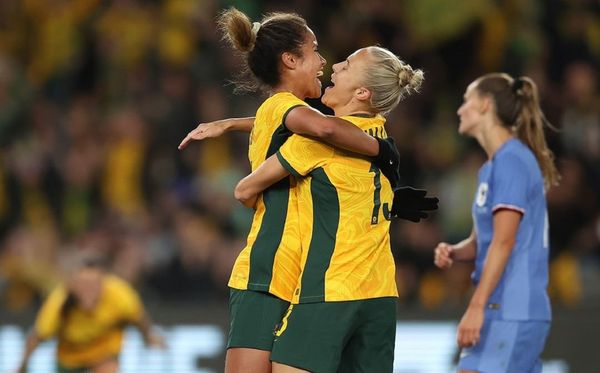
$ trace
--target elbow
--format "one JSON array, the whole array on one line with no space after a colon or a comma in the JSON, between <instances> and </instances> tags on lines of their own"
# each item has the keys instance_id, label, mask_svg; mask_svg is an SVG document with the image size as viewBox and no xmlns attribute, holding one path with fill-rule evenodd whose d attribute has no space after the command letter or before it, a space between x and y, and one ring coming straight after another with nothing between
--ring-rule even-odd
<instances>
[{"instance_id":1,"label":"elbow","mask_svg":"<svg viewBox=\"0 0 600 373\"><path fill-rule=\"evenodd\" d=\"M507 253L509 256L511 252L512 252L515 245L515 239L505 239L498 241L495 246L496 246L503 252Z\"/></svg>"},{"instance_id":2,"label":"elbow","mask_svg":"<svg viewBox=\"0 0 600 373\"><path fill-rule=\"evenodd\" d=\"M236 186L236 187L234 191L234 198L244 205L244 206L252 208L253 206L253 201L255 196L250 189L244 185L243 181Z\"/></svg>"},{"instance_id":3,"label":"elbow","mask_svg":"<svg viewBox=\"0 0 600 373\"><path fill-rule=\"evenodd\" d=\"M317 138L324 139L331 139L334 135L336 126L329 121L323 121L323 123L316 128L315 131L315 135Z\"/></svg>"},{"instance_id":4,"label":"elbow","mask_svg":"<svg viewBox=\"0 0 600 373\"><path fill-rule=\"evenodd\" d=\"M240 181L236 187L234 191L234 198L240 202L243 203L246 201L250 198L249 193L245 189L242 183Z\"/></svg>"}]
</instances>

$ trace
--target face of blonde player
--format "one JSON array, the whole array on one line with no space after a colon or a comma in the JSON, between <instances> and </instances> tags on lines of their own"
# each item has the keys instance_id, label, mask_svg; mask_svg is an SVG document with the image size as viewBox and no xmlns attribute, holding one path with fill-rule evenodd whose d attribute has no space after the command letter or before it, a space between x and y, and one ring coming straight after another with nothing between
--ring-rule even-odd
<instances>
[{"instance_id":1,"label":"face of blonde player","mask_svg":"<svg viewBox=\"0 0 600 373\"><path fill-rule=\"evenodd\" d=\"M363 48L350 55L346 60L333 65L333 72L331 76L331 81L332 85L326 88L325 92L321 100L325 105L335 110L351 103L354 98L355 91L361 88L364 75L369 62L369 53L367 49Z\"/></svg>"},{"instance_id":2,"label":"face of blonde player","mask_svg":"<svg viewBox=\"0 0 600 373\"><path fill-rule=\"evenodd\" d=\"M71 279L70 288L76 299L79 306L86 311L90 311L94 309L98 302L102 292L102 286L104 274L104 270L97 268L83 268L74 273Z\"/></svg>"},{"instance_id":3,"label":"face of blonde player","mask_svg":"<svg viewBox=\"0 0 600 373\"><path fill-rule=\"evenodd\" d=\"M321 96L321 82L319 79L323 74L323 68L326 62L326 61L320 54L318 50L318 43L314 34L310 28L307 28L306 37L301 49L303 55L299 58L299 62L296 69L297 70L299 79L297 84L301 84L303 86L298 91L304 92L304 96L310 98L317 98Z\"/></svg>"},{"instance_id":4,"label":"face of blonde player","mask_svg":"<svg viewBox=\"0 0 600 373\"><path fill-rule=\"evenodd\" d=\"M464 99L462 104L457 111L460 121L458 131L461 135L465 135L475 137L480 128L479 124L483 121L482 112L483 102L484 98L480 95L476 88L478 82L473 82L468 87L463 97Z\"/></svg>"}]
</instances>

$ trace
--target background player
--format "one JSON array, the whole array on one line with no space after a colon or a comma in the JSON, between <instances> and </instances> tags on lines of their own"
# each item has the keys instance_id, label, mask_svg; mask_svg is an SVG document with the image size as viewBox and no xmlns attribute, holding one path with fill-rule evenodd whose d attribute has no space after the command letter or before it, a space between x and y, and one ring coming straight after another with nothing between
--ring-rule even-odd
<instances>
[{"instance_id":1,"label":"background player","mask_svg":"<svg viewBox=\"0 0 600 373\"><path fill-rule=\"evenodd\" d=\"M541 372L540 357L550 328L551 310L547 293L549 244L545 190L558 182L559 176L553 162L553 156L546 144L543 131L546 120L540 108L537 87L531 79L524 77L515 79L506 74L494 73L482 76L469 85L464 96L464 102L458 110L460 120L459 133L475 138L487 154L488 160L479 171L478 188L473 205L474 228L470 237L455 245L440 243L435 250L435 264L441 268L450 267L454 260L476 262L472 277L476 289L458 328L457 343L463 349L459 365L461 372Z\"/></svg>"},{"instance_id":2,"label":"background player","mask_svg":"<svg viewBox=\"0 0 600 373\"><path fill-rule=\"evenodd\" d=\"M135 290L118 277L106 273L102 260L96 257L81 258L75 266L66 285L58 287L50 294L38 313L34 329L28 337L23 359L17 372L26 373L29 358L38 345L44 341L54 337L58 338L57 357L57 371L61 373L109 373L118 371L118 359L122 345L124 329L131 324L139 329L147 346L165 348L163 337L152 332L151 323Z\"/></svg>"}]
</instances>

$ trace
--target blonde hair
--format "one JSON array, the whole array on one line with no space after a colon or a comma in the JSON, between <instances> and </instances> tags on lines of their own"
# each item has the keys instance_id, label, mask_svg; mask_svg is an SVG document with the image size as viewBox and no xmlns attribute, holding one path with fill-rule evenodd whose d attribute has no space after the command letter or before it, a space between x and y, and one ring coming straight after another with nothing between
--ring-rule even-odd
<instances>
[{"instance_id":1,"label":"blonde hair","mask_svg":"<svg viewBox=\"0 0 600 373\"><path fill-rule=\"evenodd\" d=\"M530 148L539 163L547 189L553 185L557 185L560 179L560 175L555 165L553 152L548 148L544 133L544 126L555 129L547 120L540 107L538 90L534 81L528 77L520 77L516 79L505 73L491 73L476 79L476 88L480 93L491 96L495 104L496 115L504 126L510 129L513 134Z\"/></svg>"},{"instance_id":2,"label":"blonde hair","mask_svg":"<svg viewBox=\"0 0 600 373\"><path fill-rule=\"evenodd\" d=\"M398 105L398 103L408 96L418 91L424 79L424 75L423 71L419 69L415 70L387 49L377 46L372 46L367 48L371 60L366 70L363 84L371 91L371 106L383 115L386 115Z\"/></svg>"}]
</instances>

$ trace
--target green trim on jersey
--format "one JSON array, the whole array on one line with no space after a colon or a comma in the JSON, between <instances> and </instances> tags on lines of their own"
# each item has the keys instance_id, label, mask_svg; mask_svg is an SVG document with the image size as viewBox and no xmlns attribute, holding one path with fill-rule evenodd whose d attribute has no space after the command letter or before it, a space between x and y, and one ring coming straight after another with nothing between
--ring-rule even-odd
<instances>
[{"instance_id":1,"label":"green trim on jersey","mask_svg":"<svg viewBox=\"0 0 600 373\"><path fill-rule=\"evenodd\" d=\"M281 165L289 172L294 176L300 178L303 176L295 170L286 159L280 154L279 150L276 154L276 155Z\"/></svg>"},{"instance_id":2,"label":"green trim on jersey","mask_svg":"<svg viewBox=\"0 0 600 373\"><path fill-rule=\"evenodd\" d=\"M301 287L300 302L320 302L325 300L325 276L334 252L340 216L338 195L337 190L323 169L319 167L312 171L311 192L313 200L313 230L307 258L301 280Z\"/></svg>"},{"instance_id":3,"label":"green trim on jersey","mask_svg":"<svg viewBox=\"0 0 600 373\"><path fill-rule=\"evenodd\" d=\"M299 105L301 104L290 107L284 114L281 123L274 132L271 138L270 144L266 155L265 160L278 151L279 149L285 142L293 133L285 125L285 120L288 114L295 108L299 107L303 107L306 105Z\"/></svg>"},{"instance_id":4,"label":"green trim on jersey","mask_svg":"<svg viewBox=\"0 0 600 373\"><path fill-rule=\"evenodd\" d=\"M275 255L283 238L283 234L288 210L290 181L288 177L276 183L263 192L263 202L265 206L265 211L260 229L258 233L250 254L250 268L248 282L248 289L259 291L269 291L271 281L273 274L273 266L275 259Z\"/></svg>"},{"instance_id":5,"label":"green trim on jersey","mask_svg":"<svg viewBox=\"0 0 600 373\"><path fill-rule=\"evenodd\" d=\"M276 253L282 241L288 210L290 182L290 178L286 178L266 189L263 193L263 202L265 207L265 211L260 228L250 254L249 265L248 289L258 291L263 291L268 292L273 275L273 266L275 259ZM279 149L293 133L285 126L285 119L291 110L304 105L294 105L287 110L283 116L282 122L273 133L267 152L265 159L276 153Z\"/></svg>"}]
</instances>

